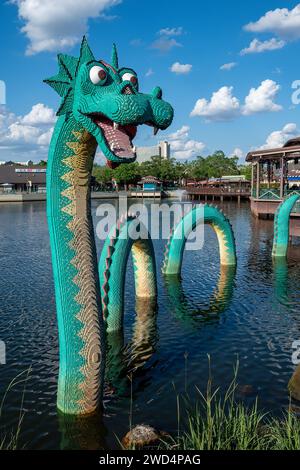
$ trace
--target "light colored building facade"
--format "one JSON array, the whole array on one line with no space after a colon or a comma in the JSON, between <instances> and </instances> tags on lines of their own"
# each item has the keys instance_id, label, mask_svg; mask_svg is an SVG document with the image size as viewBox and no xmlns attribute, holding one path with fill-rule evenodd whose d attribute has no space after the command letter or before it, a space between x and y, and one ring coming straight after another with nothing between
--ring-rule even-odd
<instances>
[{"instance_id":1,"label":"light colored building facade","mask_svg":"<svg viewBox=\"0 0 300 470\"><path fill-rule=\"evenodd\" d=\"M137 160L135 160L139 163L142 163L150 160L152 156L160 156L165 159L169 159L170 157L170 144L166 141L161 141L157 146L141 147L137 147Z\"/></svg>"}]
</instances>

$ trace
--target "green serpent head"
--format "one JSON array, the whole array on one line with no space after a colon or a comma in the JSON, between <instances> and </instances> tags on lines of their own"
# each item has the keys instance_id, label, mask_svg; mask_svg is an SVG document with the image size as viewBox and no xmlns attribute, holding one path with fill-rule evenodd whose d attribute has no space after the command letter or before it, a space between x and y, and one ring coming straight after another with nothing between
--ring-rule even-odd
<instances>
[{"instance_id":1,"label":"green serpent head","mask_svg":"<svg viewBox=\"0 0 300 470\"><path fill-rule=\"evenodd\" d=\"M134 161L136 157L136 152L133 140L136 134L138 125L145 124L152 126L156 135L158 129L165 129L171 124L173 117L173 107L162 99L162 90L158 87L154 88L151 94L139 93L137 73L129 68L119 68L116 48L113 44L112 60L110 65L101 59L96 61L84 36L81 46L79 59L71 56L58 54L59 74L44 81L52 87L62 98L62 103L56 115L72 115L88 132L94 136L106 158L109 166L114 167L121 163L128 163Z\"/></svg>"}]
</instances>

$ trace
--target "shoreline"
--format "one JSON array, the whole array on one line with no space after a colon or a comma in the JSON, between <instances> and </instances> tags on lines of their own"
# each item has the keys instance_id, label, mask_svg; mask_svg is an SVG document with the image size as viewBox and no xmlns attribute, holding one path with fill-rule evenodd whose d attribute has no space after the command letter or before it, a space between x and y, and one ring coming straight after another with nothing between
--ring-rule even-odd
<instances>
[{"instance_id":1,"label":"shoreline","mask_svg":"<svg viewBox=\"0 0 300 470\"><path fill-rule=\"evenodd\" d=\"M130 191L121 191L119 192L91 192L91 199L118 199L119 197L136 198L140 199L147 198L157 199L166 198L178 198L178 191L169 191L162 194L158 192L154 194L149 192L140 192L138 193ZM0 203L14 203L18 202L22 203L27 202L42 201L46 201L46 193L16 193L12 194L0 194Z\"/></svg>"}]
</instances>

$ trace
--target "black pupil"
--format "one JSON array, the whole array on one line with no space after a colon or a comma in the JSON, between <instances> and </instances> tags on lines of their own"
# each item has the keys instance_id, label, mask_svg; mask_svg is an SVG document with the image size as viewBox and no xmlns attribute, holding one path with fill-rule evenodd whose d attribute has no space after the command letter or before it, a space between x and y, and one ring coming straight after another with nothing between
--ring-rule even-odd
<instances>
[{"instance_id":1,"label":"black pupil","mask_svg":"<svg viewBox=\"0 0 300 470\"><path fill-rule=\"evenodd\" d=\"M137 83L137 78L134 76L133 75L130 79L131 83L134 85L138 84Z\"/></svg>"},{"instance_id":2,"label":"black pupil","mask_svg":"<svg viewBox=\"0 0 300 470\"><path fill-rule=\"evenodd\" d=\"M100 80L104 80L106 76L106 72L104 70L100 70L98 73L98 76Z\"/></svg>"}]
</instances>

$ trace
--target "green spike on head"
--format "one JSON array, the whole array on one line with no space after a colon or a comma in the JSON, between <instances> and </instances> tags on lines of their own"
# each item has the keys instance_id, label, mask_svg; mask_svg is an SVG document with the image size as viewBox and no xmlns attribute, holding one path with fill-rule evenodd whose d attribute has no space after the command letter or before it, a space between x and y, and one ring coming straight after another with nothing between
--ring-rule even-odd
<instances>
[{"instance_id":1,"label":"green spike on head","mask_svg":"<svg viewBox=\"0 0 300 470\"><path fill-rule=\"evenodd\" d=\"M114 42L112 48L112 53L111 64L117 71L119 67L118 62L118 57L116 45Z\"/></svg>"}]
</instances>

